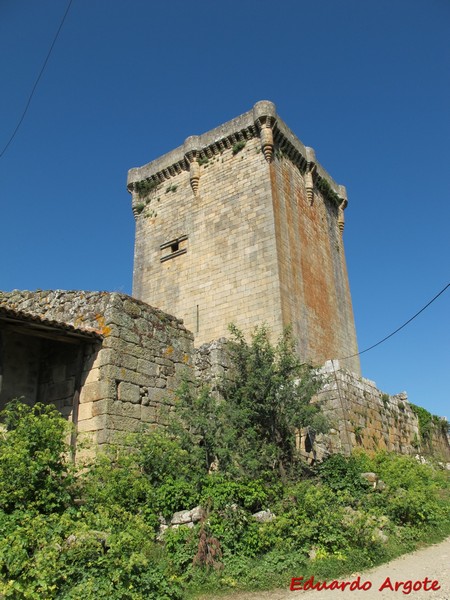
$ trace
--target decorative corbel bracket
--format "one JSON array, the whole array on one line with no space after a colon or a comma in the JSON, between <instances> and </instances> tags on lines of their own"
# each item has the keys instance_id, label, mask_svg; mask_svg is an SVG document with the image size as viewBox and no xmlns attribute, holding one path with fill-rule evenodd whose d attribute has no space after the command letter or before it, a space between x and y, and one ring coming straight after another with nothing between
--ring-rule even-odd
<instances>
[{"instance_id":1,"label":"decorative corbel bracket","mask_svg":"<svg viewBox=\"0 0 450 600\"><path fill-rule=\"evenodd\" d=\"M186 162L189 168L190 182L195 198L198 196L200 173L200 166L198 162L198 158L200 153L200 145L198 136L191 136L186 139L184 145Z\"/></svg>"},{"instance_id":2,"label":"decorative corbel bracket","mask_svg":"<svg viewBox=\"0 0 450 600\"><path fill-rule=\"evenodd\" d=\"M307 169L305 173L305 183L307 198L312 206L314 200L314 174L316 170L316 159L314 150L310 147L306 147L307 157Z\"/></svg>"},{"instance_id":3,"label":"decorative corbel bracket","mask_svg":"<svg viewBox=\"0 0 450 600\"><path fill-rule=\"evenodd\" d=\"M255 104L253 111L254 121L260 133L261 148L265 158L268 163L272 162L274 147L274 142L273 129L276 123L276 107L272 102L266 101L262 101Z\"/></svg>"},{"instance_id":4,"label":"decorative corbel bracket","mask_svg":"<svg viewBox=\"0 0 450 600\"><path fill-rule=\"evenodd\" d=\"M347 194L345 186L341 185L339 187L339 197L342 198L342 201L338 208L338 225L341 235L343 235L345 224L345 220L344 211L348 204Z\"/></svg>"}]
</instances>

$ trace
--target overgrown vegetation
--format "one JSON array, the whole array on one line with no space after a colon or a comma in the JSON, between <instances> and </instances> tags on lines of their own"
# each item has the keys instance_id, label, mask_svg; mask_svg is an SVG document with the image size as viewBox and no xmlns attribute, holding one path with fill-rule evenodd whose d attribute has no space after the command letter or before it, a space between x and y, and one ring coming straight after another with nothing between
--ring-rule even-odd
<instances>
[{"instance_id":1,"label":"overgrown vegetation","mask_svg":"<svg viewBox=\"0 0 450 600\"><path fill-rule=\"evenodd\" d=\"M134 189L137 193L140 198L144 198L159 187L160 183L158 181L150 179L144 179L146 180L139 181L134 183Z\"/></svg>"},{"instance_id":2,"label":"overgrown vegetation","mask_svg":"<svg viewBox=\"0 0 450 600\"><path fill-rule=\"evenodd\" d=\"M245 140L241 140L237 142L232 146L232 152L233 156L240 152L246 145L246 141Z\"/></svg>"},{"instance_id":3,"label":"overgrown vegetation","mask_svg":"<svg viewBox=\"0 0 450 600\"><path fill-rule=\"evenodd\" d=\"M342 200L337 193L333 190L328 182L325 178L318 178L316 182L316 186L319 191L327 198L337 206L341 206Z\"/></svg>"},{"instance_id":4,"label":"overgrown vegetation","mask_svg":"<svg viewBox=\"0 0 450 600\"><path fill-rule=\"evenodd\" d=\"M229 326L232 337L229 348L233 368L227 380L222 383L221 394L224 400L219 403L204 386L198 394L193 394L192 386L184 385L180 391L178 402L179 421L172 422L172 431L181 431L184 424L190 434L186 447L199 446L203 455L201 461L208 471L214 461L218 463L221 472L233 477L263 478L269 480L281 478L284 482L299 466L299 459L295 446L295 435L298 428L307 427L317 433L326 431L327 425L318 403L311 404L310 400L323 384L323 380L312 367L300 363L294 349L294 341L289 331L285 332L275 347L271 344L269 331L263 326L256 329L249 345L242 334L235 326Z\"/></svg>"},{"instance_id":5,"label":"overgrown vegetation","mask_svg":"<svg viewBox=\"0 0 450 600\"><path fill-rule=\"evenodd\" d=\"M177 416L166 429L134 435L123 446L111 447L82 468L73 467L67 442L68 425L54 408L38 404L31 408L16 400L2 413L6 431L0 434L0 595L8 599L71 600L76 598L126 600L175 600L228 587L252 589L285 585L294 574L325 579L360 570L414 548L420 540L432 541L450 533L447 474L409 457L385 454L370 457L360 452L348 458L336 454L314 469L301 465L295 449L294 428L307 425L318 431L326 426L317 406L308 402L320 383L314 371L299 364L287 333L274 348L265 329L259 328L249 345L234 328L232 379L223 386L224 401L217 401L206 387L195 394L185 385L179 392ZM173 512L201 505L204 515L193 528L182 526L159 535L162 518L169 523ZM375 472L387 485L376 492L360 474L364 472ZM260 523L251 515L268 508L276 518Z\"/></svg>"},{"instance_id":6,"label":"overgrown vegetation","mask_svg":"<svg viewBox=\"0 0 450 600\"><path fill-rule=\"evenodd\" d=\"M449 422L445 419L432 414L424 408L411 403L411 408L418 418L420 439L424 445L429 445L431 442L433 429L442 433L447 434L449 430Z\"/></svg>"}]
</instances>

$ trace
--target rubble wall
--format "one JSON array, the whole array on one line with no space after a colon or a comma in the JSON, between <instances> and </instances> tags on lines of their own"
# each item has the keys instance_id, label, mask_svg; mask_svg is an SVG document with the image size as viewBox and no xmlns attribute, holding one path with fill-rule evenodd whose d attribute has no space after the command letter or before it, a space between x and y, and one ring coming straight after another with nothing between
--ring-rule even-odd
<instances>
[{"instance_id":1,"label":"rubble wall","mask_svg":"<svg viewBox=\"0 0 450 600\"><path fill-rule=\"evenodd\" d=\"M321 403L330 424L330 431L326 434L317 436L314 440L314 448L309 452L308 432L303 431L299 439L299 447L303 455L312 459L319 459L330 453L350 454L353 449L360 448L370 452L382 450L411 455L432 453L446 461L450 460L450 448L448 436L444 433L443 428L436 424L432 430L431 443L424 443L421 435L418 418L409 401L406 392L390 395L379 390L374 382L340 368L338 361L328 361L322 370L326 380L323 390L314 400Z\"/></svg>"}]
</instances>

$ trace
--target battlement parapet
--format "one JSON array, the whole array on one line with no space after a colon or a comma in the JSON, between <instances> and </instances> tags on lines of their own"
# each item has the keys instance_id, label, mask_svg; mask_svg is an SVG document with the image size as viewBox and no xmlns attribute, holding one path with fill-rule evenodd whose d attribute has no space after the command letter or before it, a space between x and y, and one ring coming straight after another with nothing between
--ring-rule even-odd
<instances>
[{"instance_id":1,"label":"battlement parapet","mask_svg":"<svg viewBox=\"0 0 450 600\"><path fill-rule=\"evenodd\" d=\"M316 159L314 150L304 145L277 114L275 104L269 101L260 101L249 111L203 134L188 137L182 145L143 166L130 169L128 173L127 189L131 193L137 189L136 185L143 181L153 182L156 186L184 171L192 170L191 164L207 159L250 139L260 136L262 149L269 163L272 159L275 148L294 163L302 173L310 172L315 182L325 180L331 190L346 206L347 202L345 187L336 183L329 174Z\"/></svg>"}]
</instances>

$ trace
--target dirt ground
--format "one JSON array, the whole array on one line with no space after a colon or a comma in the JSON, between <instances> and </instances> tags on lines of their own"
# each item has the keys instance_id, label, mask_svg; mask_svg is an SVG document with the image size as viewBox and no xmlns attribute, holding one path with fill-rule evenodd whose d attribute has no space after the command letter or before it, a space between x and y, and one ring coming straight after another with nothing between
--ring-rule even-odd
<instances>
[{"instance_id":1,"label":"dirt ground","mask_svg":"<svg viewBox=\"0 0 450 600\"><path fill-rule=\"evenodd\" d=\"M200 600L291 600L309 598L313 600L327 600L334 598L357 600L391 600L405 598L412 600L450 600L450 538L442 542L401 557L391 562L354 576L339 580L351 582L360 574L360 585L367 581L372 584L370 589L349 591L348 585L345 591L337 590L329 590L323 591L311 590L305 591L275 590L270 592L238 593L225 596L205 596ZM434 589L422 589L408 592L408 584L399 586L398 590L394 591L396 582L423 582L426 577L429 581L425 587L432 588L432 581L438 581L434 585ZM293 577L301 577L302 573L293 573ZM385 583L384 589L378 589Z\"/></svg>"}]
</instances>

